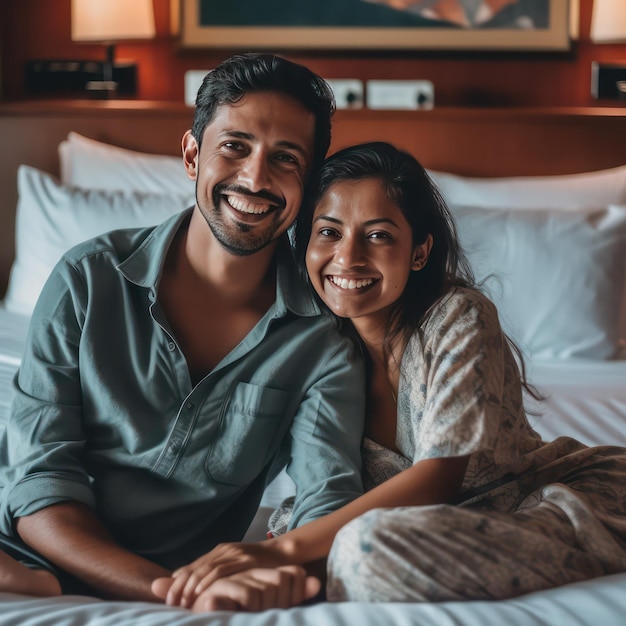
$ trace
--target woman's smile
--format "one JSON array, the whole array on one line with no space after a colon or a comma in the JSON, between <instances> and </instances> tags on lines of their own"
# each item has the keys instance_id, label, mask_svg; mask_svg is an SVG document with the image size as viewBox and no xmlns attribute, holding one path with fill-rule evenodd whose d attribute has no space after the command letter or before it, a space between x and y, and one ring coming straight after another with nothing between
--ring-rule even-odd
<instances>
[{"instance_id":1,"label":"woman's smile","mask_svg":"<svg viewBox=\"0 0 626 626\"><path fill-rule=\"evenodd\" d=\"M371 278L364 278L344 277L333 275L329 275L327 278L333 285L342 290L361 290L371 286L374 284L375 280Z\"/></svg>"}]
</instances>

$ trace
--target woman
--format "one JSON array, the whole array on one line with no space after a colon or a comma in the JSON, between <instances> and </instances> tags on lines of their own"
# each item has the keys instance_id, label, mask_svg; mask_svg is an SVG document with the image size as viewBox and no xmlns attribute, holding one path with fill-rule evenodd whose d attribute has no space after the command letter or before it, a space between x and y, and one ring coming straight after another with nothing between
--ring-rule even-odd
<instances>
[{"instance_id":1,"label":"woman","mask_svg":"<svg viewBox=\"0 0 626 626\"><path fill-rule=\"evenodd\" d=\"M301 213L296 233L296 250L320 299L361 344L369 365L368 416L363 446L365 494L337 512L259 544L225 544L175 574L167 598L168 603L189 606L217 579L250 567L307 564L328 556L327 596L331 600L384 601L432 601L503 598L626 570L626 450L615 447L589 448L567 437L546 444L527 422L522 399L524 377L513 349L500 327L495 307L476 287L464 260L447 207L420 164L411 156L386 143L371 143L345 149L328 158L322 170L317 195ZM163 596L170 583L159 582L155 589ZM270 597L256 607L273 605Z\"/></svg>"}]
</instances>

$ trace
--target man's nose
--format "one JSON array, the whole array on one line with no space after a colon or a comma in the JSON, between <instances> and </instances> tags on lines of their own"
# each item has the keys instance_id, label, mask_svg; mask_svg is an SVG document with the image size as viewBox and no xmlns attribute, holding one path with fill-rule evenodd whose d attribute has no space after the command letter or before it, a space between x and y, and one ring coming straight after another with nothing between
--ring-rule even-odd
<instances>
[{"instance_id":1,"label":"man's nose","mask_svg":"<svg viewBox=\"0 0 626 626\"><path fill-rule=\"evenodd\" d=\"M270 169L267 157L262 151L252 152L246 159L239 177L240 183L252 191L257 192L261 190L267 190L271 188L270 179Z\"/></svg>"}]
</instances>

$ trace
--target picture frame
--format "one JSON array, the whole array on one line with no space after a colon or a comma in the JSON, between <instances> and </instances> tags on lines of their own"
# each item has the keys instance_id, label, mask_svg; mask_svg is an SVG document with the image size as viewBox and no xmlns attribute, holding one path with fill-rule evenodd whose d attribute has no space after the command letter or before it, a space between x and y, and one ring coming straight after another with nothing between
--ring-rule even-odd
<instances>
[{"instance_id":1,"label":"picture frame","mask_svg":"<svg viewBox=\"0 0 626 626\"><path fill-rule=\"evenodd\" d=\"M496 25L488 28L476 27L461 28L439 22L417 23L410 25L381 25L380 19L374 24L364 24L372 15L391 10L387 0L278 0L172 0L174 13L178 14L179 33L182 46L190 48L213 48L247 50L311 49L330 50L431 50L564 51L570 48L570 35L574 33L570 16L578 6L578 0L545 0L545 26L528 28ZM275 25L270 21L290 21L298 11L303 15L317 13L315 23L295 23ZM344 19L348 5L352 8L349 26ZM340 25L330 24L333 10ZM312 3L307 12L306 3ZM530 0L515 0L520 3Z\"/></svg>"}]
</instances>

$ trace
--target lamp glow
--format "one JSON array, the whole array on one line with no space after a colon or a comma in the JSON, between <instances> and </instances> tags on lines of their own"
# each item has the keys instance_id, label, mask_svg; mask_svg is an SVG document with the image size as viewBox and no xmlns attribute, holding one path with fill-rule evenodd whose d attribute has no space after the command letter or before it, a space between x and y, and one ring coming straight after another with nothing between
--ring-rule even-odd
<instances>
[{"instance_id":1,"label":"lamp glow","mask_svg":"<svg viewBox=\"0 0 626 626\"><path fill-rule=\"evenodd\" d=\"M594 0L590 33L590 39L596 43L613 43L626 42L626 0Z\"/></svg>"},{"instance_id":2,"label":"lamp glow","mask_svg":"<svg viewBox=\"0 0 626 626\"><path fill-rule=\"evenodd\" d=\"M122 40L151 38L155 36L154 14L151 0L72 0L72 40L77 41L112 42Z\"/></svg>"}]
</instances>

